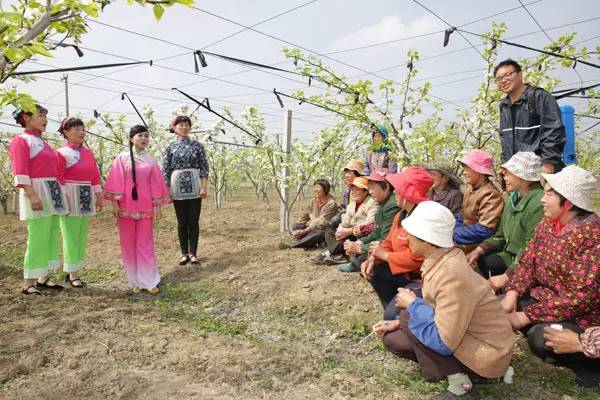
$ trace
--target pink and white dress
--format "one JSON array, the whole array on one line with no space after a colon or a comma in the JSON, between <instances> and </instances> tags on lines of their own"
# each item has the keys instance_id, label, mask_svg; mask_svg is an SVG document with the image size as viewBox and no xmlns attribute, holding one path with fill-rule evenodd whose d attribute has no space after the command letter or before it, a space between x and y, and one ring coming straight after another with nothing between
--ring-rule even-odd
<instances>
[{"instance_id":1,"label":"pink and white dress","mask_svg":"<svg viewBox=\"0 0 600 400\"><path fill-rule=\"evenodd\" d=\"M134 153L136 175L137 201L132 198L132 190L134 185L129 151L118 154L113 162L105 186L105 198L112 201L117 201L120 208L118 222L123 265L127 272L130 287L135 288L148 289L156 287L160 281L160 277L155 255L153 235L153 221L155 208L170 202L169 188L165 185L159 165L156 160L144 152Z\"/></svg>"}]
</instances>

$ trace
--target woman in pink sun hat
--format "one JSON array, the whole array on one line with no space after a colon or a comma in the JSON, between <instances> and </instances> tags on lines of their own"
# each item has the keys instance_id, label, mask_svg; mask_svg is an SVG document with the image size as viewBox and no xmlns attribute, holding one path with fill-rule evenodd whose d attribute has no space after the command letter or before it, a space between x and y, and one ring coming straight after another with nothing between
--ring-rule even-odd
<instances>
[{"instance_id":1,"label":"woman in pink sun hat","mask_svg":"<svg viewBox=\"0 0 600 400\"><path fill-rule=\"evenodd\" d=\"M488 178L494 175L492 155L480 149L473 149L456 161L463 166L463 173L467 187L464 194L462 213L457 219L454 235L454 242L467 253L493 234L501 218L504 203L500 192Z\"/></svg>"}]
</instances>

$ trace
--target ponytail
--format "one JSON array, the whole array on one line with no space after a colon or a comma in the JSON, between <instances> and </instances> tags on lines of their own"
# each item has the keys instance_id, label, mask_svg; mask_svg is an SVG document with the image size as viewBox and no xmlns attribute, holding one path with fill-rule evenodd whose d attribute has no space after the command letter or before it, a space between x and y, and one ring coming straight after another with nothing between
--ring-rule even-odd
<instances>
[{"instance_id":1,"label":"ponytail","mask_svg":"<svg viewBox=\"0 0 600 400\"><path fill-rule=\"evenodd\" d=\"M134 125L130 130L129 139L129 146L130 156L132 171L133 184L132 193L132 197L135 202L138 198L137 186L136 181L136 171L134 155L133 148L133 143L131 140L137 133L147 132L147 128L143 126L139 125Z\"/></svg>"}]
</instances>

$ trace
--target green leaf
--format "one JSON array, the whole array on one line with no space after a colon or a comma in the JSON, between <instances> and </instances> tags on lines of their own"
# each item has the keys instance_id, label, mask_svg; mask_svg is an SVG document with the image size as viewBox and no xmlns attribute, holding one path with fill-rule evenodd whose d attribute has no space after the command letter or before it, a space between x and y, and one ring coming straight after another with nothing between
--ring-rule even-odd
<instances>
[{"instance_id":1,"label":"green leaf","mask_svg":"<svg viewBox=\"0 0 600 400\"><path fill-rule=\"evenodd\" d=\"M21 54L18 49L12 48L6 48L4 52L4 55L9 58L9 59L12 63L16 63L21 60Z\"/></svg>"},{"instance_id":2,"label":"green leaf","mask_svg":"<svg viewBox=\"0 0 600 400\"><path fill-rule=\"evenodd\" d=\"M160 20L165 10L163 6L159 4L155 4L153 7L154 17L155 15L156 20Z\"/></svg>"}]
</instances>

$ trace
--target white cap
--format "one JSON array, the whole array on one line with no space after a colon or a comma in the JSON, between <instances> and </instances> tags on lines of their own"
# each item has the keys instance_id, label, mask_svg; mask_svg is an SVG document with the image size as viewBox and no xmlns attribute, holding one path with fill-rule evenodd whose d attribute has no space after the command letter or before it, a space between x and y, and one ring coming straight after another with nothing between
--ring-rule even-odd
<instances>
[{"instance_id":1,"label":"white cap","mask_svg":"<svg viewBox=\"0 0 600 400\"><path fill-rule=\"evenodd\" d=\"M532 152L517 152L505 163L500 166L522 179L528 181L540 181L540 173L542 164L541 162L541 158Z\"/></svg>"},{"instance_id":2,"label":"white cap","mask_svg":"<svg viewBox=\"0 0 600 400\"><path fill-rule=\"evenodd\" d=\"M437 202L431 201L425 201L418 204L409 216L402 221L402 225L408 233L424 241L442 248L449 248L454 246L453 237L453 233L455 225L455 218L451 211Z\"/></svg>"},{"instance_id":3,"label":"white cap","mask_svg":"<svg viewBox=\"0 0 600 400\"><path fill-rule=\"evenodd\" d=\"M584 210L593 212L592 195L597 186L597 181L591 172L574 165L566 166L562 171L555 174L542 174L543 179L551 186L554 191L560 194L574 205Z\"/></svg>"}]
</instances>

